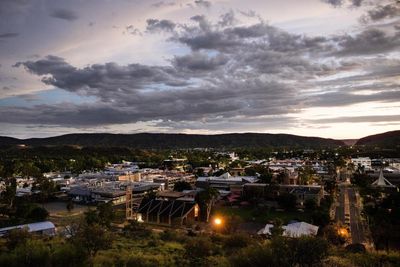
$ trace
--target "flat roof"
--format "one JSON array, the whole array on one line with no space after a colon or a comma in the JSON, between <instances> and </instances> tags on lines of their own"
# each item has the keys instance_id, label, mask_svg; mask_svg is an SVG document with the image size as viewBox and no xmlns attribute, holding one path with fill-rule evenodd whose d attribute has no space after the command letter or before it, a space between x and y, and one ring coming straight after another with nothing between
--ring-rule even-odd
<instances>
[{"instance_id":1,"label":"flat roof","mask_svg":"<svg viewBox=\"0 0 400 267\"><path fill-rule=\"evenodd\" d=\"M19 229L28 228L29 233L30 232L33 232L51 229L55 229L55 225L52 222L48 221L43 221L45 222L40 222L27 224L12 226L10 227L0 228L0 236L4 235L5 234L4 232L15 229Z\"/></svg>"}]
</instances>

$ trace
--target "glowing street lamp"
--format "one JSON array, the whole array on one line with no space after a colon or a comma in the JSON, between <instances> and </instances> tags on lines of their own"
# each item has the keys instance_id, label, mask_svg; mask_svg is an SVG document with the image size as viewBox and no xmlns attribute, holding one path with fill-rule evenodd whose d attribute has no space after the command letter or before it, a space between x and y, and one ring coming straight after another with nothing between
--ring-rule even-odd
<instances>
[{"instance_id":1,"label":"glowing street lamp","mask_svg":"<svg viewBox=\"0 0 400 267\"><path fill-rule=\"evenodd\" d=\"M342 237L347 237L348 236L348 232L347 229L343 228L340 228L339 231L339 235L344 236Z\"/></svg>"},{"instance_id":2,"label":"glowing street lamp","mask_svg":"<svg viewBox=\"0 0 400 267\"><path fill-rule=\"evenodd\" d=\"M214 222L213 220L214 225L218 226L222 225L222 219L218 217L214 218Z\"/></svg>"}]
</instances>

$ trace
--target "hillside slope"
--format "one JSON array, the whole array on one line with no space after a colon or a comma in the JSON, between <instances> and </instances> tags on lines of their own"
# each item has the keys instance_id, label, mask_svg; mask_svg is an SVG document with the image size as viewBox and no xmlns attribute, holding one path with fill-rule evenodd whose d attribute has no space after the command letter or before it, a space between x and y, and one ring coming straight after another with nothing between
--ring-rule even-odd
<instances>
[{"instance_id":1,"label":"hillside slope","mask_svg":"<svg viewBox=\"0 0 400 267\"><path fill-rule=\"evenodd\" d=\"M140 133L138 134L71 134L46 138L35 138L22 140L14 139L16 140L0 139L0 145L11 145L15 144L15 140L26 145L37 146L75 145L86 146L120 146L136 148L196 148L249 147L277 147L281 146L314 148L319 147L330 147L344 145L343 141L316 137L307 137L285 134L264 134L254 133L232 134L210 135L177 134L149 133Z\"/></svg>"},{"instance_id":2,"label":"hillside slope","mask_svg":"<svg viewBox=\"0 0 400 267\"><path fill-rule=\"evenodd\" d=\"M362 138L357 141L356 145L360 145L375 146L391 148L398 147L400 146L400 130L396 130L398 131L392 131L374 135L369 136Z\"/></svg>"}]
</instances>

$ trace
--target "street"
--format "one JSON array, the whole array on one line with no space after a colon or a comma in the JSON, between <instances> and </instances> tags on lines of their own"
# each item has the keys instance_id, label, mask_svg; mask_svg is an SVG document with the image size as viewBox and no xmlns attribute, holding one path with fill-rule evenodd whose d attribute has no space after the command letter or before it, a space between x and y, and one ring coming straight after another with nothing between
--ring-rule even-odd
<instances>
[{"instance_id":1,"label":"street","mask_svg":"<svg viewBox=\"0 0 400 267\"><path fill-rule=\"evenodd\" d=\"M340 222L344 225L349 225L350 232L351 238L351 243L355 244L360 243L364 244L367 241L365 236L366 228L362 221L361 214L361 210L359 198L358 194L354 188L348 187L344 185L339 185L340 191L338 198L338 201L336 211L336 221ZM348 218L346 221L346 217Z\"/></svg>"},{"instance_id":2,"label":"street","mask_svg":"<svg viewBox=\"0 0 400 267\"><path fill-rule=\"evenodd\" d=\"M350 227L351 231L352 243L365 243L366 239L365 238L365 231L364 226L361 220L361 212L358 199L357 200L356 192L354 188L347 188L347 192L349 197L350 213Z\"/></svg>"}]
</instances>

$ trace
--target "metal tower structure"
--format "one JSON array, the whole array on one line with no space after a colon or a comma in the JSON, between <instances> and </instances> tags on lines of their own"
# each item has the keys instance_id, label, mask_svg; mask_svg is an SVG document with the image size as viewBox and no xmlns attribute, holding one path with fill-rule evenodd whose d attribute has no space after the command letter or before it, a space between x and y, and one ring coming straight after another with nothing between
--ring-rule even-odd
<instances>
[{"instance_id":1,"label":"metal tower structure","mask_svg":"<svg viewBox=\"0 0 400 267\"><path fill-rule=\"evenodd\" d=\"M134 219L133 208L133 197L132 190L131 186L127 186L126 189L126 218L127 220L131 220Z\"/></svg>"}]
</instances>

